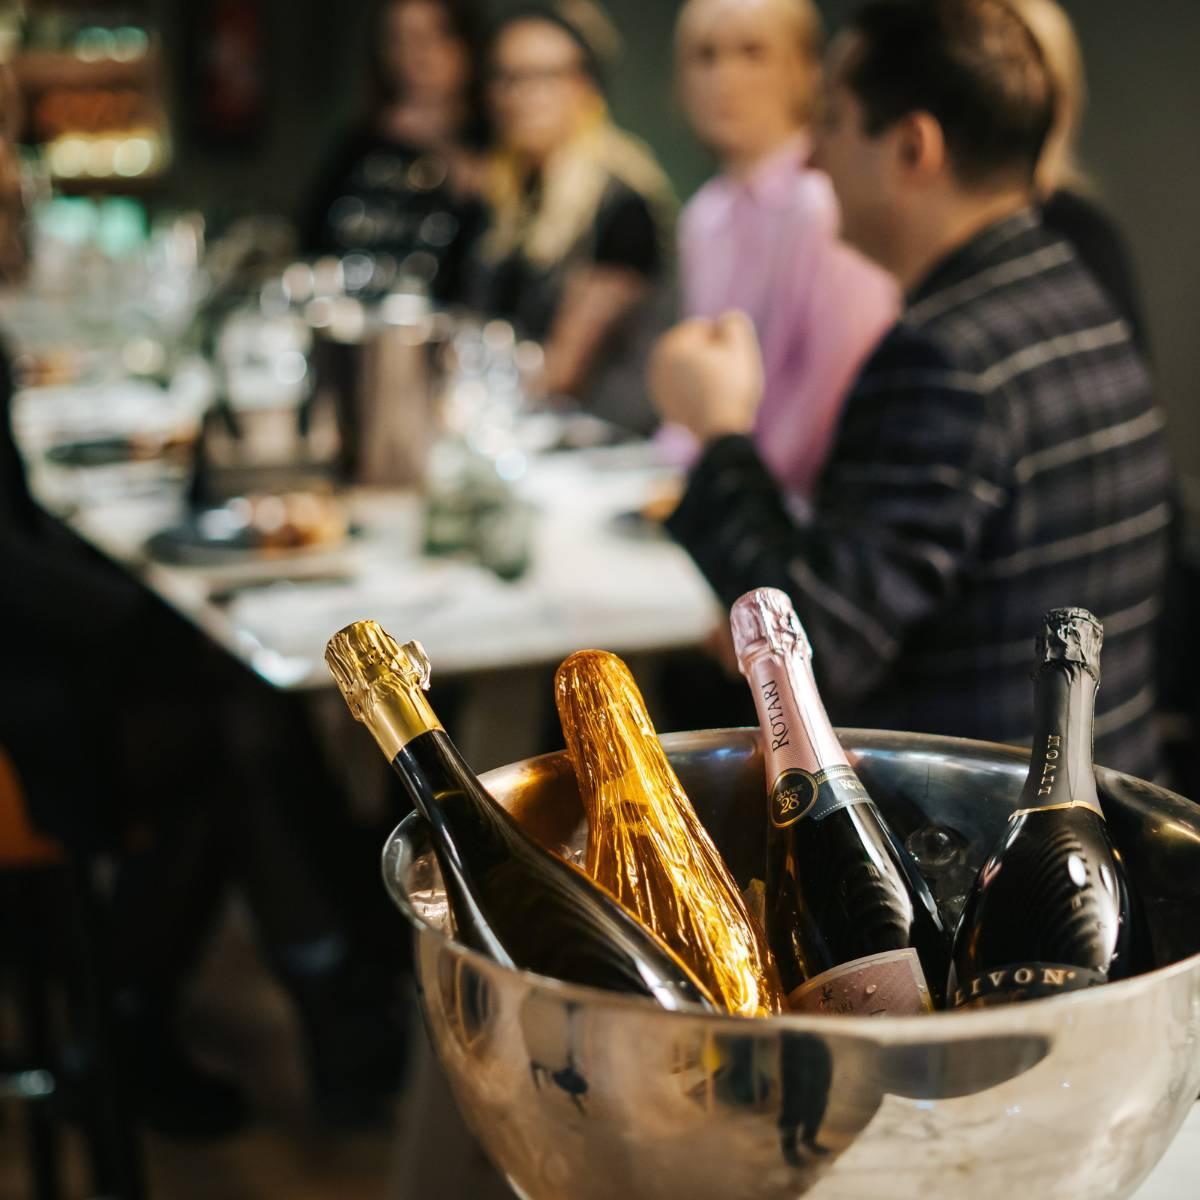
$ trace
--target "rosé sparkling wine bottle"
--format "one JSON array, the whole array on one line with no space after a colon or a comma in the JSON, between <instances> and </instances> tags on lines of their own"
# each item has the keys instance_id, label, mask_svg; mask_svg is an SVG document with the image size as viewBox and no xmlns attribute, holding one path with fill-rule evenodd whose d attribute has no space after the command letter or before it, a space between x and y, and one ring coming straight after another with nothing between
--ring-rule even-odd
<instances>
[{"instance_id":1,"label":"ros\u00e9 sparkling wine bottle","mask_svg":"<svg viewBox=\"0 0 1200 1200\"><path fill-rule=\"evenodd\" d=\"M1036 644L1035 729L1031 766L1018 808L968 896L955 939L953 1004L959 1007L974 1007L1053 996L1121 978L1132 971L1133 935L1129 891L1121 861L1110 840L1097 794L1093 763L1093 719L1103 633L1101 624L1084 609L1061 609L1048 612Z\"/></svg>"},{"instance_id":2,"label":"ros\u00e9 sparkling wine bottle","mask_svg":"<svg viewBox=\"0 0 1200 1200\"><path fill-rule=\"evenodd\" d=\"M929 888L889 828L850 763L821 702L811 667L812 652L789 597L774 589L760 589L743 596L732 608L731 623L740 669L751 688L760 720L768 797L768 854L765 879L767 936L793 1011L856 1015L912 1015L930 1011L941 998L948 964L948 938Z\"/></svg>"}]
</instances>

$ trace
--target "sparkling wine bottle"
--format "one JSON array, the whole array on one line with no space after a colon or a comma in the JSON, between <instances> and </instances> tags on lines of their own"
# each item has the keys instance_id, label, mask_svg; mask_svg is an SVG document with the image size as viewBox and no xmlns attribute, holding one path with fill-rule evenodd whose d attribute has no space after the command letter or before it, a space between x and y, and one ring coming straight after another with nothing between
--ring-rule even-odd
<instances>
[{"instance_id":1,"label":"sparkling wine bottle","mask_svg":"<svg viewBox=\"0 0 1200 1200\"><path fill-rule=\"evenodd\" d=\"M569 756L576 774L589 825L586 871L680 955L727 1011L745 1016L768 1015L781 1011L782 996L777 975L759 929L752 920L735 881L689 801L657 737L639 689L625 664L613 654L588 650L573 655L560 666L556 676L556 698Z\"/></svg>"},{"instance_id":2,"label":"sparkling wine bottle","mask_svg":"<svg viewBox=\"0 0 1200 1200\"><path fill-rule=\"evenodd\" d=\"M947 972L948 938L927 885L891 831L850 764L820 700L811 666L811 649L788 596L774 589L761 589L745 595L732 607L731 622L740 669L751 687L759 715L768 789L768 851L765 882L768 939L793 1011L867 1015L927 1013L939 999Z\"/></svg>"},{"instance_id":3,"label":"sparkling wine bottle","mask_svg":"<svg viewBox=\"0 0 1200 1200\"><path fill-rule=\"evenodd\" d=\"M578 984L652 997L666 1008L717 1007L688 967L662 942L582 872L534 842L492 798L459 754L426 700L430 666L418 642L400 646L377 624L368 620L349 626L329 641L325 658L354 716L366 725L404 784L416 808L428 823L459 940L501 963Z\"/></svg>"},{"instance_id":4,"label":"sparkling wine bottle","mask_svg":"<svg viewBox=\"0 0 1200 1200\"><path fill-rule=\"evenodd\" d=\"M1096 618L1083 609L1058 609L1048 613L1036 646L1035 729L1031 767L1018 808L968 896L957 932L953 957L955 1006L973 1007L1052 996L1121 978L1131 972L1132 928L1129 893L1122 864L1111 842L1097 794L1093 765L1093 721L1103 630Z\"/></svg>"}]
</instances>

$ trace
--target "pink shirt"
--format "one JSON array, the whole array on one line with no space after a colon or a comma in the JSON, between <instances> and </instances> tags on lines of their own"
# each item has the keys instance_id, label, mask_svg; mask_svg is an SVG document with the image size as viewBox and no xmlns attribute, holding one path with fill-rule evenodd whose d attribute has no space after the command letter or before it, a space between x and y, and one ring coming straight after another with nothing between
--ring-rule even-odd
<instances>
[{"instance_id":1,"label":"pink shirt","mask_svg":"<svg viewBox=\"0 0 1200 1200\"><path fill-rule=\"evenodd\" d=\"M715 317L730 309L741 309L753 319L763 352L766 387L754 438L766 463L786 490L810 496L827 457L844 400L863 363L900 314L900 292L893 278L839 239L840 215L831 183L823 173L806 167L812 149L808 135L800 135L741 181L722 174L707 182L685 207L679 227L681 283L685 316Z\"/></svg>"}]
</instances>

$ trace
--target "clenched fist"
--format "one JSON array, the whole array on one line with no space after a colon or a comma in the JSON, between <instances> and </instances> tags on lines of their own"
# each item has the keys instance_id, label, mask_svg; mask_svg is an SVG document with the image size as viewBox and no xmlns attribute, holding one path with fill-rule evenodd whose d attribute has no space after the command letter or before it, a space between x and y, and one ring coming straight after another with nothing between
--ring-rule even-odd
<instances>
[{"instance_id":1,"label":"clenched fist","mask_svg":"<svg viewBox=\"0 0 1200 1200\"><path fill-rule=\"evenodd\" d=\"M691 319L680 324L661 337L650 360L649 383L651 395L665 422L685 427L703 443L730 434L749 434L753 429L763 390L763 369L758 342L751 320L741 312L731 312L717 319Z\"/></svg>"}]
</instances>

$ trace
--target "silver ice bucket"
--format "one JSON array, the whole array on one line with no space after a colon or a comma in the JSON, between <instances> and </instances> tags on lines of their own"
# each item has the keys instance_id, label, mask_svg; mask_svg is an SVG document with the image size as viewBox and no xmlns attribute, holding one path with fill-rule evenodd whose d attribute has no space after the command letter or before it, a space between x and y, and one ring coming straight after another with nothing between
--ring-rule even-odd
<instances>
[{"instance_id":1,"label":"silver ice bucket","mask_svg":"<svg viewBox=\"0 0 1200 1200\"><path fill-rule=\"evenodd\" d=\"M406 819L385 848L384 873L391 894L417 932L417 980L429 1033L464 1117L517 1194L535 1200L850 1200L1124 1198L1133 1192L1169 1146L1200 1087L1200 808L1166 790L1100 769L1102 801L1140 899L1159 969L1135 979L1034 1004L914 1018L785 1017L759 1020L669 1013L644 1002L506 969L451 941L440 877L417 818ZM1025 753L999 746L903 734L851 732L844 735L860 773L902 839L939 848L930 868L936 891L955 890L980 864L1013 809L1028 766ZM743 887L761 868L765 831L762 761L754 732L730 730L665 736L662 741L692 800ZM562 753L514 764L484 777L494 797L552 849L582 846L585 826L571 768Z\"/></svg>"}]
</instances>

